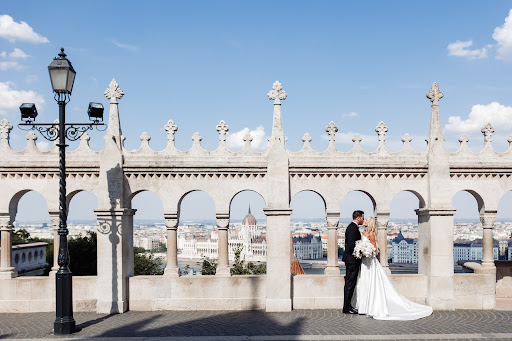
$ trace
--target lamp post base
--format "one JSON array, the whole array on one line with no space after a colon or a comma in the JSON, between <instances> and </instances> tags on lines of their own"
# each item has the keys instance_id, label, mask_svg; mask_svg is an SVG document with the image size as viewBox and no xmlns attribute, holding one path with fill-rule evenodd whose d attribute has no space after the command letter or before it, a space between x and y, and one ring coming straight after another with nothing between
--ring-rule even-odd
<instances>
[{"instance_id":1,"label":"lamp post base","mask_svg":"<svg viewBox=\"0 0 512 341\"><path fill-rule=\"evenodd\" d=\"M80 329L76 327L75 321L74 319L68 320L70 319L61 318L63 319L59 319L55 320L54 325L54 335L68 335L79 331Z\"/></svg>"}]
</instances>

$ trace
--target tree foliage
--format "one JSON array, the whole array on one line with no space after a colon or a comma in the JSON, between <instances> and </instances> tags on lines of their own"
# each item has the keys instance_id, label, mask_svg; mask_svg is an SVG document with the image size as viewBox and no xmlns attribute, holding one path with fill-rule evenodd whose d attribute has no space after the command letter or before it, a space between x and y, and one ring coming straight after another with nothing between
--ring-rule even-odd
<instances>
[{"instance_id":1,"label":"tree foliage","mask_svg":"<svg viewBox=\"0 0 512 341\"><path fill-rule=\"evenodd\" d=\"M205 256L204 255L201 270L201 274L204 275L215 275L216 273L217 263Z\"/></svg>"},{"instance_id":2,"label":"tree foliage","mask_svg":"<svg viewBox=\"0 0 512 341\"><path fill-rule=\"evenodd\" d=\"M137 277L137 275L162 275L164 271L162 267L164 262L158 257L156 257L150 253L145 252L144 248L138 247L134 247L134 273Z\"/></svg>"},{"instance_id":3,"label":"tree foliage","mask_svg":"<svg viewBox=\"0 0 512 341\"><path fill-rule=\"evenodd\" d=\"M74 276L88 276L97 274L97 233L90 231L83 235L76 236L68 239L68 246L70 261L69 267Z\"/></svg>"},{"instance_id":4,"label":"tree foliage","mask_svg":"<svg viewBox=\"0 0 512 341\"><path fill-rule=\"evenodd\" d=\"M266 274L266 264L261 264L257 265L251 262L245 263L245 260L241 259L241 253L243 249L243 246L234 249L235 257L234 264L230 270L232 275L241 275L262 274Z\"/></svg>"}]
</instances>

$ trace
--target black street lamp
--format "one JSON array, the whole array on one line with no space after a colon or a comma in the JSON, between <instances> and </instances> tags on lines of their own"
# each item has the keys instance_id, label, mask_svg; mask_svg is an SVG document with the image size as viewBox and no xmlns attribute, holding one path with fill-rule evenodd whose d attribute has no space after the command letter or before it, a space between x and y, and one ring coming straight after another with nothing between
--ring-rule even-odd
<instances>
[{"instance_id":1,"label":"black street lamp","mask_svg":"<svg viewBox=\"0 0 512 341\"><path fill-rule=\"evenodd\" d=\"M60 222L58 231L59 239L58 261L59 269L56 274L56 319L54 323L54 335L61 335L70 334L78 331L73 316L72 285L72 274L69 268L69 257L67 237L69 233L67 227L66 186L66 169L65 160L66 138L73 141L79 139L86 131L98 126L103 126L103 105L99 103L90 103L88 113L91 123L65 123L65 105L70 99L76 73L66 55L61 47L61 52L48 67L55 99L59 106L59 123L39 124L33 123L38 114L34 103L23 103L20 107L21 119L24 123L19 124L20 128L28 126L30 130L38 130L45 139L52 141L59 139L58 148L59 146L59 218Z\"/></svg>"}]
</instances>

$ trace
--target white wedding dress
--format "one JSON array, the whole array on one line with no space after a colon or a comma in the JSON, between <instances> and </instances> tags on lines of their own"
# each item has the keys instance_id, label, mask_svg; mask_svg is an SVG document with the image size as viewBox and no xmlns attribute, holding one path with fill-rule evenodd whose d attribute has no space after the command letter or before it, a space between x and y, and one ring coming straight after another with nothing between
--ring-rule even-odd
<instances>
[{"instance_id":1,"label":"white wedding dress","mask_svg":"<svg viewBox=\"0 0 512 341\"><path fill-rule=\"evenodd\" d=\"M375 256L370 258L366 257L362 257L361 268L358 277L354 294L351 302L352 306L358 310L359 314L365 314L379 320L416 320L428 316L432 314L432 307L427 306L415 303L402 296L394 287L377 258ZM368 239L363 234L362 239Z\"/></svg>"}]
</instances>

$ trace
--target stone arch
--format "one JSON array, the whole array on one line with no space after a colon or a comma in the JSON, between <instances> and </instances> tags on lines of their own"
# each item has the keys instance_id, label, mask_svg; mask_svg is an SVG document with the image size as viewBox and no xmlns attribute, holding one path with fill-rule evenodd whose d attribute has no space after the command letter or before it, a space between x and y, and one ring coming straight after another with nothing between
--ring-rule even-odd
<instances>
[{"instance_id":1,"label":"stone arch","mask_svg":"<svg viewBox=\"0 0 512 341\"><path fill-rule=\"evenodd\" d=\"M358 189L347 192L343 197L342 197L340 205L341 205L341 209L340 210L342 213L343 209L343 204L347 196L354 192L361 193L365 194L370 200L373 209L374 215L377 209L377 202L373 195L368 192L369 191ZM366 213L365 216L370 214L367 213L369 212L364 212Z\"/></svg>"},{"instance_id":2,"label":"stone arch","mask_svg":"<svg viewBox=\"0 0 512 341\"><path fill-rule=\"evenodd\" d=\"M163 201L160 195L154 191L150 189L140 189L138 190L133 192L129 194L129 195L127 198L127 203L128 208L131 208L131 204L134 197L139 194L143 192L150 192L156 195L160 200L163 204Z\"/></svg>"},{"instance_id":3,"label":"stone arch","mask_svg":"<svg viewBox=\"0 0 512 341\"><path fill-rule=\"evenodd\" d=\"M483 214L485 210L485 205L484 201L482 197L477 191L470 189L463 189L458 191L452 195L452 203L455 196L456 195L461 192L465 192L471 194L472 197L476 200L478 212L479 214Z\"/></svg>"},{"instance_id":4,"label":"stone arch","mask_svg":"<svg viewBox=\"0 0 512 341\"><path fill-rule=\"evenodd\" d=\"M30 192L34 192L39 194L44 200L46 202L47 208L47 213L48 211L48 198L43 195L43 194L36 190L30 189L25 189L19 191L12 196L9 202L9 212L11 223L15 221L16 220L17 212L18 214L19 203L23 196Z\"/></svg>"},{"instance_id":5,"label":"stone arch","mask_svg":"<svg viewBox=\"0 0 512 341\"><path fill-rule=\"evenodd\" d=\"M68 213L68 220L69 218L69 214L70 208L72 201L75 197L81 193L88 193L92 195L96 198L96 201L98 201L98 199L97 195L94 193L88 190L84 189L76 189L78 190L74 190L67 195L66 198L66 205ZM96 209L97 208L98 202L96 204Z\"/></svg>"},{"instance_id":6,"label":"stone arch","mask_svg":"<svg viewBox=\"0 0 512 341\"><path fill-rule=\"evenodd\" d=\"M263 196L259 192L252 189L240 190L231 198L229 208L229 219L231 226L228 230L228 259L232 261L235 259L235 250L240 250L242 257L251 262L265 262L267 254L266 251L266 229L256 217L254 217L254 223L250 223L251 219L248 220L246 224L239 224L239 222L243 222L249 213L257 215L263 213L263 210L266 206L266 202ZM243 210L242 220L233 219L233 212ZM234 208L233 205L235 202L235 207L238 201L242 201L249 206L239 206ZM246 200L249 198L240 198L245 194L252 194L253 198ZM264 216L263 221L266 221L266 217Z\"/></svg>"},{"instance_id":7,"label":"stone arch","mask_svg":"<svg viewBox=\"0 0 512 341\"><path fill-rule=\"evenodd\" d=\"M194 192L202 192L209 196L208 197L212 199L214 207L214 211L215 211L216 205L215 198L211 194L206 191L202 189L193 189L195 190L190 190L184 193L180 198L178 202L178 208L177 206L178 216L182 215L181 214L182 210L182 204L184 199L190 194Z\"/></svg>"},{"instance_id":8,"label":"stone arch","mask_svg":"<svg viewBox=\"0 0 512 341\"><path fill-rule=\"evenodd\" d=\"M293 195L290 200L290 204L300 193L306 192L310 192L314 193L320 197L323 203L324 207L324 209L327 209L327 203L324 196L318 191L311 189L302 189Z\"/></svg>"}]
</instances>

